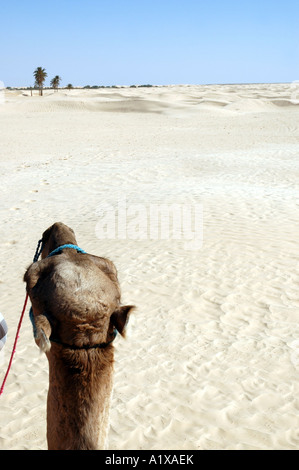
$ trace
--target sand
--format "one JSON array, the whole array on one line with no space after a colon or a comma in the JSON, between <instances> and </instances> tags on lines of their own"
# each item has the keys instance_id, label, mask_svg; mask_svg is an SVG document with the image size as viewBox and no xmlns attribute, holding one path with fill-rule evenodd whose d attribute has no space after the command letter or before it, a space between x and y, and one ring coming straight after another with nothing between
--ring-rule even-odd
<instances>
[{"instance_id":1,"label":"sand","mask_svg":"<svg viewBox=\"0 0 299 470\"><path fill-rule=\"evenodd\" d=\"M7 366L25 296L23 273L31 262L41 233L55 221L61 221L74 228L79 246L86 251L111 258L118 268L124 303L134 303L138 308L130 320L127 339L116 338L115 383L112 402L109 449L233 449L297 449L299 444L299 314L298 238L299 192L299 98L289 84L258 85L172 86L165 87L46 91L42 98L24 90L6 91L0 106L0 153L1 215L0 258L1 262L0 309L9 326L8 338L1 357L1 382ZM48 364L35 345L27 308L11 371L3 394L0 398L0 449L46 449L46 402L48 383ZM203 239L200 247L200 231L196 232L198 244L192 248L187 230L181 230L181 240L171 232L151 238L154 221L150 219L150 210L162 203L192 211L192 222L201 206ZM128 216L126 233L112 230L111 219L116 219L125 206ZM101 238L105 219L107 223L106 239Z\"/></svg>"}]
</instances>

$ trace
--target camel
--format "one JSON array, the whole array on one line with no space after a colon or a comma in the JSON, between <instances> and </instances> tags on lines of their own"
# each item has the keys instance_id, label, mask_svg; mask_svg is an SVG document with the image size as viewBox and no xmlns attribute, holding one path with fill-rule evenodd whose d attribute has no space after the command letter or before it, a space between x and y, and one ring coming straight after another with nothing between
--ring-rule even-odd
<instances>
[{"instance_id":1,"label":"camel","mask_svg":"<svg viewBox=\"0 0 299 470\"><path fill-rule=\"evenodd\" d=\"M120 289L114 264L108 259L81 252L77 245L74 230L59 222L54 224L43 233L42 242L41 260L31 264L24 275L26 289L32 304L32 318L35 340L41 351L45 352L49 363L49 385L47 401L47 441L49 450L90 450L107 448L109 412L113 384L114 356L113 340L117 332L124 336L126 324L134 306L122 306L120 302Z\"/></svg>"}]
</instances>

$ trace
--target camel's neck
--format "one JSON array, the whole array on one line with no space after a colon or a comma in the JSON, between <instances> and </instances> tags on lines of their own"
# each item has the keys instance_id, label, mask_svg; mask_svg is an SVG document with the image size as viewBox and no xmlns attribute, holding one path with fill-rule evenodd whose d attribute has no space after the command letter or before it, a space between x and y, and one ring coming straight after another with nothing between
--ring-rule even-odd
<instances>
[{"instance_id":1,"label":"camel's neck","mask_svg":"<svg viewBox=\"0 0 299 470\"><path fill-rule=\"evenodd\" d=\"M108 431L109 419L109 412L112 389L113 373L113 347L109 347L103 350L97 349L73 351L63 349L59 346L53 344L48 354L49 366L49 386L47 410L47 433L49 449L74 449L79 450L104 448Z\"/></svg>"}]
</instances>

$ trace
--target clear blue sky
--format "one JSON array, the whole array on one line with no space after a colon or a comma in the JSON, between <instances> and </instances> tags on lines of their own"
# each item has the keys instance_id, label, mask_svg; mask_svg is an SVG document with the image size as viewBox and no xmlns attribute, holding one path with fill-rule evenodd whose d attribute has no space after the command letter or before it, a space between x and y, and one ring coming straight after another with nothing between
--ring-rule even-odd
<instances>
[{"instance_id":1,"label":"clear blue sky","mask_svg":"<svg viewBox=\"0 0 299 470\"><path fill-rule=\"evenodd\" d=\"M58 0L46 1L20 0L0 0L0 79L7 86L30 86L34 83L33 72L36 67L43 66L49 75L46 84L57 74L62 77L62 84L85 85L182 84L273 82L290 82L299 79L299 0L206 0L140 0Z\"/></svg>"}]
</instances>

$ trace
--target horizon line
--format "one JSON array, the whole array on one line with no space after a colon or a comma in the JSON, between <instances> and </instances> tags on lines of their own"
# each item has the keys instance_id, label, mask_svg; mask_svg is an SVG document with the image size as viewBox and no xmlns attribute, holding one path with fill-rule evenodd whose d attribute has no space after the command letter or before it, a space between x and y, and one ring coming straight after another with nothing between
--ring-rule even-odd
<instances>
[{"instance_id":1,"label":"horizon line","mask_svg":"<svg viewBox=\"0 0 299 470\"><path fill-rule=\"evenodd\" d=\"M206 83L180 83L158 84L136 84L126 85L122 84L106 85L72 85L72 89L80 89L103 88L123 88L146 87L157 87L180 86L218 86L241 85L256 85L279 84L290 84L295 82L293 81L280 81L276 82L228 82L218 83L214 82ZM17 89L21 90L23 89L34 90L38 90L40 87L28 86L1 86L0 87L9 90ZM43 86L42 88L45 90L53 90L54 88L50 86ZM57 90L62 90L67 88L67 85L55 88ZM297 82L297 80L294 81Z\"/></svg>"}]
</instances>

